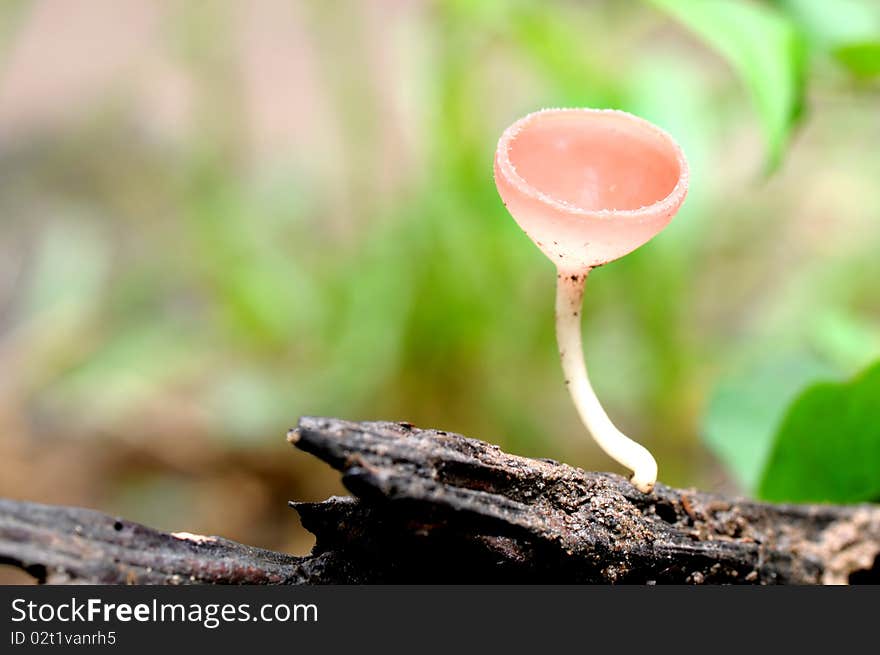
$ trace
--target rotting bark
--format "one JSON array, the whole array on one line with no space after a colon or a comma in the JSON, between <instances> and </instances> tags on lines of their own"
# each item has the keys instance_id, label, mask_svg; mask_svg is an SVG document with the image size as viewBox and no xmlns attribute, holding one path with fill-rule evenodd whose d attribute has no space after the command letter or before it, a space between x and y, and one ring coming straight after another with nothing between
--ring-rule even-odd
<instances>
[{"instance_id":1,"label":"rotting bark","mask_svg":"<svg viewBox=\"0 0 880 655\"><path fill-rule=\"evenodd\" d=\"M101 584L177 584L212 583L248 584L290 584L311 582L311 558L301 558L242 545L222 538L204 537L182 533L168 534L129 521L86 509L44 505L0 499L0 562L17 566L31 574L40 582L52 584L86 583Z\"/></svg>"},{"instance_id":2,"label":"rotting bark","mask_svg":"<svg viewBox=\"0 0 880 655\"><path fill-rule=\"evenodd\" d=\"M880 577L880 506L772 505L658 485L651 494L641 494L627 480L614 474L586 472L554 461L519 458L484 442L441 431L417 429L406 423L364 423L305 417L288 436L289 442L335 467L354 497L332 498L320 503L291 503L318 542L309 557L296 557L249 547L219 538L168 534L88 510L0 500L0 561L22 567L44 582L294 584L327 583L750 583L754 584L876 582Z\"/></svg>"}]
</instances>

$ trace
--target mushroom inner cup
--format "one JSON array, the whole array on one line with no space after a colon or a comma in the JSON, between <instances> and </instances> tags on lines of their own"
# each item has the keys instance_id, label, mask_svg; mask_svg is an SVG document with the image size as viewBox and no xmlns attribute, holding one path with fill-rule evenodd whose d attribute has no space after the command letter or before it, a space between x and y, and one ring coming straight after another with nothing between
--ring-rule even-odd
<instances>
[{"instance_id":1,"label":"mushroom inner cup","mask_svg":"<svg viewBox=\"0 0 880 655\"><path fill-rule=\"evenodd\" d=\"M663 200L673 191L682 173L677 150L662 133L627 116L611 112L562 111L540 115L540 120L527 121L509 143L509 160L517 175L530 187L552 200L585 212L641 209Z\"/></svg>"}]
</instances>

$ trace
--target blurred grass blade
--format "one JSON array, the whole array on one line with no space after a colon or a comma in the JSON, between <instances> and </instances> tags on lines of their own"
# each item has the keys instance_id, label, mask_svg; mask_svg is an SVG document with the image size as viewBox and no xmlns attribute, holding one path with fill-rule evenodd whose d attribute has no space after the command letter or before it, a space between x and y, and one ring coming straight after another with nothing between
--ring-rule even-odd
<instances>
[{"instance_id":1,"label":"blurred grass blade","mask_svg":"<svg viewBox=\"0 0 880 655\"><path fill-rule=\"evenodd\" d=\"M855 76L861 78L871 78L880 75L880 40L845 44L835 48L832 52L835 60Z\"/></svg>"},{"instance_id":2,"label":"blurred grass blade","mask_svg":"<svg viewBox=\"0 0 880 655\"><path fill-rule=\"evenodd\" d=\"M775 443L759 488L760 496L769 501L853 503L880 500L880 377L880 361L849 383L819 383L803 392L790 408L775 438Z\"/></svg>"},{"instance_id":3,"label":"blurred grass blade","mask_svg":"<svg viewBox=\"0 0 880 655\"><path fill-rule=\"evenodd\" d=\"M517 5L517 9L510 12L508 18L510 29L516 43L530 57L531 61L548 80L552 80L558 90L558 101L565 106L622 106L623 100L620 88L603 68L601 57L594 44L584 41L584 27L560 12L548 12L539 5Z\"/></svg>"},{"instance_id":4,"label":"blurred grass blade","mask_svg":"<svg viewBox=\"0 0 880 655\"><path fill-rule=\"evenodd\" d=\"M761 120L767 147L767 170L772 170L778 165L802 109L805 86L805 43L794 23L786 16L771 7L742 0L649 0L652 4L678 20L724 57L746 86Z\"/></svg>"}]
</instances>

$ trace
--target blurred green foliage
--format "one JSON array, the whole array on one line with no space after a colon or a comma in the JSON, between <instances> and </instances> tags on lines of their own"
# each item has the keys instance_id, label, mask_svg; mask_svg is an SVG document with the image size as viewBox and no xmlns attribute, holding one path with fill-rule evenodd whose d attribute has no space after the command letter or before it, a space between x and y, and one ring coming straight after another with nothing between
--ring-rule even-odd
<instances>
[{"instance_id":1,"label":"blurred green foliage","mask_svg":"<svg viewBox=\"0 0 880 655\"><path fill-rule=\"evenodd\" d=\"M798 388L819 378L850 376L880 354L880 197L880 154L876 151L878 92L870 58L877 17L875 2L681 2L446 1L415 3L408 11L364 3L342 12L335 3L297 2L297 31L282 40L304 49L271 79L278 94L294 83L290 122L299 142L254 154L249 97L237 51L240 7L224 2L205 10L168 3L158 45L171 68L191 82L191 117L172 138L156 137L145 124L133 76L123 80L58 128L5 132L0 143L3 281L1 289L4 419L19 432L113 442L156 433L209 435L219 449L275 452L285 428L301 414L408 420L490 439L523 454L552 456L595 469L612 465L588 442L564 391L553 339L553 271L505 212L492 183L492 158L497 137L515 118L544 106L596 106L626 109L662 125L682 143L693 172L689 199L674 223L647 246L591 275L585 301L585 345L597 391L619 426L657 452L665 483L721 485L724 478L700 445L700 433L746 491L756 493L767 461L780 468L797 451L772 441ZM0 59L14 53L16 29L5 30ZM28 25L28 11L17 5L15 25ZM291 82L296 65L310 70Z\"/></svg>"},{"instance_id":2,"label":"blurred green foliage","mask_svg":"<svg viewBox=\"0 0 880 655\"><path fill-rule=\"evenodd\" d=\"M802 110L805 80L805 46L803 37L795 22L786 14L761 4L736 0L652 0L653 4L665 10L691 29L727 60L748 89L763 124L768 151L768 165L771 169L778 165L795 123Z\"/></svg>"},{"instance_id":3,"label":"blurred green foliage","mask_svg":"<svg viewBox=\"0 0 880 655\"><path fill-rule=\"evenodd\" d=\"M762 497L771 500L796 501L828 501L844 503L880 499L880 422L877 417L880 404L880 364L876 364L849 382L816 384L804 391L789 408L773 444L773 450L764 469L759 491Z\"/></svg>"},{"instance_id":4,"label":"blurred green foliage","mask_svg":"<svg viewBox=\"0 0 880 655\"><path fill-rule=\"evenodd\" d=\"M776 437L776 429L780 425L786 409L804 387L825 375L833 374L828 365L803 353L787 353L781 352L769 358L763 353L760 359L736 370L727 371L724 378L714 391L703 426L706 443L721 457L744 488L757 490Z\"/></svg>"},{"instance_id":5,"label":"blurred green foliage","mask_svg":"<svg viewBox=\"0 0 880 655\"><path fill-rule=\"evenodd\" d=\"M778 501L875 501L880 499L876 473L880 459L880 437L875 428L880 422L880 397L871 371L851 384L817 383L849 369L853 362L863 364L870 355L876 356L877 332L842 310L818 307L818 314L826 314L813 345L825 350L821 355L809 348L794 352L787 345L772 353L764 353L724 377L715 391L705 419L704 432L707 444L724 460L744 488L764 499ZM791 0L779 3L783 12L773 18L779 30L784 19L787 40L798 42L796 57L781 47L774 57L762 51L772 39L757 47L746 45L754 51L739 58L756 64L752 68L732 60L748 83L751 74L763 79L750 84L764 87L764 104L771 103L774 90L782 95L775 100L781 111L792 79L798 81L802 47L807 49L816 69L829 60L860 80L880 73L880 6L846 0L830 11L827 4L810 0ZM765 109L763 116L771 149L784 142L793 122L774 121ZM773 83L778 66L789 66L789 84ZM772 8L742 3L739 10L770 13ZM725 2L699 3L704 11L707 6L723 7ZM762 106L761 90L753 90L758 106ZM693 14L685 22L694 22Z\"/></svg>"},{"instance_id":6,"label":"blurred green foliage","mask_svg":"<svg viewBox=\"0 0 880 655\"><path fill-rule=\"evenodd\" d=\"M834 49L834 55L838 61L855 75L859 77L871 78L880 75L880 40L844 44Z\"/></svg>"}]
</instances>

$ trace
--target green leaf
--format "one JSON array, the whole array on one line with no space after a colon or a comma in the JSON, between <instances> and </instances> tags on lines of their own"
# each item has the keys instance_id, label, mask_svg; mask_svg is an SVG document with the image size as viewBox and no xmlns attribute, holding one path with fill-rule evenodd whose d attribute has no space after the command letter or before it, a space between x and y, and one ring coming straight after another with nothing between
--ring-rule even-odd
<instances>
[{"instance_id":1,"label":"green leaf","mask_svg":"<svg viewBox=\"0 0 880 655\"><path fill-rule=\"evenodd\" d=\"M836 47L832 52L835 59L853 75L862 78L870 78L880 75L880 41L868 41L864 42L849 43Z\"/></svg>"},{"instance_id":2,"label":"green leaf","mask_svg":"<svg viewBox=\"0 0 880 655\"><path fill-rule=\"evenodd\" d=\"M800 353L789 353L768 357L763 354L757 362L743 366L720 382L712 395L703 424L703 438L707 446L726 466L745 491L755 492L773 445L775 435L789 404L806 385L828 375L830 369L814 358Z\"/></svg>"},{"instance_id":3,"label":"green leaf","mask_svg":"<svg viewBox=\"0 0 880 655\"><path fill-rule=\"evenodd\" d=\"M777 166L802 109L805 85L805 42L796 25L785 15L772 7L742 0L650 0L652 4L674 17L719 53L735 71L747 88L761 120L767 146L767 166L770 171Z\"/></svg>"},{"instance_id":4,"label":"green leaf","mask_svg":"<svg viewBox=\"0 0 880 655\"><path fill-rule=\"evenodd\" d=\"M779 430L759 488L761 498L772 501L853 503L880 499L880 361L848 383L818 383L803 392L790 408Z\"/></svg>"}]
</instances>

